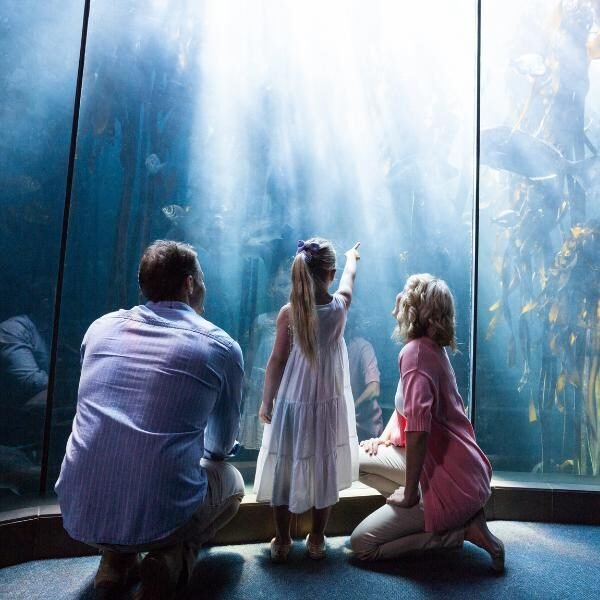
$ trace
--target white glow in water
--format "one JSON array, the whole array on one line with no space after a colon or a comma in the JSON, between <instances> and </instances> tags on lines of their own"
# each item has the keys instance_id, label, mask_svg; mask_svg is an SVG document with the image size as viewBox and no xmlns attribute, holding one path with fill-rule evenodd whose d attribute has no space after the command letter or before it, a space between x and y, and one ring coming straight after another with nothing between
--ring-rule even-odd
<instances>
[{"instance_id":1,"label":"white glow in water","mask_svg":"<svg viewBox=\"0 0 600 600\"><path fill-rule=\"evenodd\" d=\"M403 168L417 168L427 194L438 194L441 214L453 202L458 179L439 176L436 164L442 159L458 172L468 170L473 131L475 2L417 2L293 1L204 2L195 22L202 29L201 60L202 67L195 127L197 139L205 141L197 147L196 161L207 164L214 179L215 202L230 210L239 210L247 188L259 186L269 173L256 171L257 152L267 153L267 170L279 170L291 187L288 200L299 212L309 195L313 222L334 228L332 205L345 204L367 236L382 232L394 235L387 216L393 203L409 203L408 198L399 198L390 177Z\"/></svg>"}]
</instances>

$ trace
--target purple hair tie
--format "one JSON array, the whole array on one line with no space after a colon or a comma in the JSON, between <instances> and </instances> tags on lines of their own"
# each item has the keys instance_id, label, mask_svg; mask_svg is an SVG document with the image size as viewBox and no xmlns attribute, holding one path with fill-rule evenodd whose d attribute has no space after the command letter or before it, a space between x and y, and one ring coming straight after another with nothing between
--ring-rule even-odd
<instances>
[{"instance_id":1,"label":"purple hair tie","mask_svg":"<svg viewBox=\"0 0 600 600\"><path fill-rule=\"evenodd\" d=\"M317 242L308 243L303 240L299 240L297 243L297 250L296 254L303 252L305 255L305 262L310 263L313 257L316 256L320 249L320 244L316 243Z\"/></svg>"}]
</instances>

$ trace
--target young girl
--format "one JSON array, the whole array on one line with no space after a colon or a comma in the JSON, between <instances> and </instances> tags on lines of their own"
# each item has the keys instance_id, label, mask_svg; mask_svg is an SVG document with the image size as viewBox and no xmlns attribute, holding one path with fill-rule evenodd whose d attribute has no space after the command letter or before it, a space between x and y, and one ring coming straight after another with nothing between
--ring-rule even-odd
<instances>
[{"instance_id":1,"label":"young girl","mask_svg":"<svg viewBox=\"0 0 600 600\"><path fill-rule=\"evenodd\" d=\"M259 416L266 425L258 461L254 488L258 501L270 501L274 509L276 535L271 542L271 559L276 562L285 561L291 548L290 523L292 513L299 514L312 508L312 529L306 540L309 556L315 559L324 558L326 546L324 532L332 505L337 502L339 490L349 487L358 474L358 451L353 402L350 388L347 353L343 335L357 267L359 242L346 253L346 263L337 292L332 295L327 291L336 273L336 254L330 241L319 238L298 242L297 252L292 266L290 302L281 309L277 318L275 343L267 365L263 395Z\"/></svg>"},{"instance_id":2,"label":"young girl","mask_svg":"<svg viewBox=\"0 0 600 600\"><path fill-rule=\"evenodd\" d=\"M504 546L488 529L483 508L491 493L490 484L492 470L489 461L477 444L472 426L466 415L445 346L455 348L453 296L445 282L428 274L418 274L410 276L403 290L397 297L394 313L398 323L397 333L407 342L399 356L400 380L396 397L396 412L381 436L362 443L360 466L361 479L387 496L387 504L366 518L352 533L351 544L360 559L377 559L396 558L407 553L428 549L460 546L467 540L485 549L491 556L493 569L499 572L504 569ZM401 423L405 430L395 434L394 420Z\"/></svg>"}]
</instances>

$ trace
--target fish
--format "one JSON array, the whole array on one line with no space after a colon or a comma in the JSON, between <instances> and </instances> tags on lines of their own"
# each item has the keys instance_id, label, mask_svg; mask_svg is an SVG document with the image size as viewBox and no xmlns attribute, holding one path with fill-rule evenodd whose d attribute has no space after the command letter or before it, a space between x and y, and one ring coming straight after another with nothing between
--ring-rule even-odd
<instances>
[{"instance_id":1,"label":"fish","mask_svg":"<svg viewBox=\"0 0 600 600\"><path fill-rule=\"evenodd\" d=\"M511 65L521 74L531 77L541 77L547 73L547 68L544 57L538 54L532 53L526 53L511 61Z\"/></svg>"},{"instance_id":2,"label":"fish","mask_svg":"<svg viewBox=\"0 0 600 600\"><path fill-rule=\"evenodd\" d=\"M22 196L36 193L41 190L41 185L38 180L28 175L17 175L15 176L4 177L0 178L0 190L1 188L6 195Z\"/></svg>"},{"instance_id":3,"label":"fish","mask_svg":"<svg viewBox=\"0 0 600 600\"><path fill-rule=\"evenodd\" d=\"M489 309L490 312L494 312L498 310L501 306L501 300L499 300L495 302Z\"/></svg>"},{"instance_id":4,"label":"fish","mask_svg":"<svg viewBox=\"0 0 600 600\"><path fill-rule=\"evenodd\" d=\"M553 324L557 322L559 312L559 308L558 304L554 303L551 308L548 317L549 322Z\"/></svg>"},{"instance_id":5,"label":"fish","mask_svg":"<svg viewBox=\"0 0 600 600\"><path fill-rule=\"evenodd\" d=\"M292 230L288 224L285 224L279 228L270 222L264 221L248 231L242 242L242 251L248 258L259 258L265 260L271 257L276 247L288 238Z\"/></svg>"},{"instance_id":6,"label":"fish","mask_svg":"<svg viewBox=\"0 0 600 600\"><path fill-rule=\"evenodd\" d=\"M508 171L533 180L546 180L567 174L571 175L588 187L590 183L590 176L596 163L600 157L594 156L578 161L569 161L553 146L522 131L503 126L495 128L483 130L480 137L480 163L495 169Z\"/></svg>"},{"instance_id":7,"label":"fish","mask_svg":"<svg viewBox=\"0 0 600 600\"><path fill-rule=\"evenodd\" d=\"M537 302L535 302L531 301L527 303L522 307L521 314L525 314L529 312L537 307Z\"/></svg>"},{"instance_id":8,"label":"fish","mask_svg":"<svg viewBox=\"0 0 600 600\"><path fill-rule=\"evenodd\" d=\"M516 225L520 219L520 213L512 209L508 209L503 211L496 216L491 219L493 223L497 224L504 227L512 227Z\"/></svg>"},{"instance_id":9,"label":"fish","mask_svg":"<svg viewBox=\"0 0 600 600\"><path fill-rule=\"evenodd\" d=\"M189 206L183 207L177 204L171 204L166 206L161 209L162 213L171 221L175 221L175 222L189 214L191 207Z\"/></svg>"},{"instance_id":10,"label":"fish","mask_svg":"<svg viewBox=\"0 0 600 600\"><path fill-rule=\"evenodd\" d=\"M161 171L165 167L166 163L161 162L159 157L155 153L151 153L145 160L145 165L147 172L151 175L155 175Z\"/></svg>"}]
</instances>

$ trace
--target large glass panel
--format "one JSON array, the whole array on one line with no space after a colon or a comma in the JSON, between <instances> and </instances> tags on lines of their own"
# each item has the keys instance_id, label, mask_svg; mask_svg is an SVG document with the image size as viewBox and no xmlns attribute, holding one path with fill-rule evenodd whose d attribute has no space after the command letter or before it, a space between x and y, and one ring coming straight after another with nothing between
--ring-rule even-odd
<instances>
[{"instance_id":1,"label":"large glass panel","mask_svg":"<svg viewBox=\"0 0 600 600\"><path fill-rule=\"evenodd\" d=\"M39 491L41 441L47 390L49 348L52 335L52 316L59 251L74 97L81 32L82 2L75 0L4 0L0 6L0 207L0 272L2 276L2 293L0 300L0 510L16 506Z\"/></svg>"},{"instance_id":2,"label":"large glass panel","mask_svg":"<svg viewBox=\"0 0 600 600\"><path fill-rule=\"evenodd\" d=\"M497 470L528 472L530 478L564 482L587 476L597 482L600 472L600 379L598 372L600 353L600 217L598 168L600 77L600 4L585 0L514 0L499 2L483 1L481 139L479 318L479 338L477 361L477 435Z\"/></svg>"},{"instance_id":3,"label":"large glass panel","mask_svg":"<svg viewBox=\"0 0 600 600\"><path fill-rule=\"evenodd\" d=\"M475 1L448 4L442 0L407 4L391 1L365 2L189 2L96 0L92 4L83 92L59 348L63 360L56 387L57 402L75 409L79 365L75 352L88 325L101 314L139 302L135 273L142 249L155 238L187 240L198 249L207 282L206 316L240 341L247 361L239 464L250 483L262 432L257 415L266 363L273 341L275 315L289 294L289 265L298 241L317 234L332 239L340 254L360 239L362 258L347 337L359 349L371 345L380 371L379 405L388 418L397 384L397 345L390 339L394 324L390 314L396 294L410 272L429 271L447 278L457 297L460 353L452 358L465 400L469 397L470 267L474 115ZM53 443L53 483L64 449L66 430ZM373 402L358 415L368 428L376 420L378 408ZM364 366L356 372L356 396L366 386Z\"/></svg>"}]
</instances>

